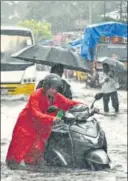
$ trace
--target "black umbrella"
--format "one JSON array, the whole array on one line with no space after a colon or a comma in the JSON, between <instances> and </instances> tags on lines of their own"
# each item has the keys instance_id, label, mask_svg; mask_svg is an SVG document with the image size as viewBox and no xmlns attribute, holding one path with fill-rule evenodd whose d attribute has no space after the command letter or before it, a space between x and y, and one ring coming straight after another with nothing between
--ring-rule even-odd
<instances>
[{"instance_id":1,"label":"black umbrella","mask_svg":"<svg viewBox=\"0 0 128 181\"><path fill-rule=\"evenodd\" d=\"M68 49L60 48L52 46L53 47L47 46L38 45L34 45L23 49L20 51L13 54L12 55L11 57L21 59L26 61L30 61L39 64L47 65L51 66L55 64L60 64L64 65L64 68L85 72L91 72L92 70L92 63L84 60L77 54L76 53L69 50Z\"/></svg>"},{"instance_id":2,"label":"black umbrella","mask_svg":"<svg viewBox=\"0 0 128 181\"><path fill-rule=\"evenodd\" d=\"M97 60L99 62L105 63L112 67L112 66L116 69L114 70L127 71L125 66L124 63L123 63L116 59L109 57L102 57Z\"/></svg>"}]
</instances>

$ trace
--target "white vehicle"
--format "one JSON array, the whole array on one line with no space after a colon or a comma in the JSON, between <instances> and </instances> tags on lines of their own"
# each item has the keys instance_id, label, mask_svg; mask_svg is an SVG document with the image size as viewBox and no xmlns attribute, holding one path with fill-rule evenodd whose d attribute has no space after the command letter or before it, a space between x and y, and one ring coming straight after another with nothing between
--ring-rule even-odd
<instances>
[{"instance_id":1,"label":"white vehicle","mask_svg":"<svg viewBox=\"0 0 128 181\"><path fill-rule=\"evenodd\" d=\"M29 29L20 27L2 26L1 29L1 95L4 96L8 95L13 96L27 96L34 91L36 79L36 65L32 63L17 59L13 58L11 58L11 54L16 52L25 47L34 44L34 38L31 30Z\"/></svg>"}]
</instances>

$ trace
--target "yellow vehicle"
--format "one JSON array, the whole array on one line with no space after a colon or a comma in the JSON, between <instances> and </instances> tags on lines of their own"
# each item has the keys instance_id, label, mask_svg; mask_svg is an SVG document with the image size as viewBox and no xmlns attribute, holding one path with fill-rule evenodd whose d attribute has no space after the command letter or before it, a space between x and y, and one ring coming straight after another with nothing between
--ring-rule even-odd
<instances>
[{"instance_id":1,"label":"yellow vehicle","mask_svg":"<svg viewBox=\"0 0 128 181\"><path fill-rule=\"evenodd\" d=\"M88 73L81 72L77 71L74 71L74 78L75 76L77 80L82 81L86 81Z\"/></svg>"},{"instance_id":2,"label":"yellow vehicle","mask_svg":"<svg viewBox=\"0 0 128 181\"><path fill-rule=\"evenodd\" d=\"M27 46L35 44L34 43L34 38L32 33L30 29L17 27L3 26L1 28L1 95L4 96L27 96L34 91L36 79L36 65L32 63L17 59L13 58L11 58L11 54Z\"/></svg>"}]
</instances>

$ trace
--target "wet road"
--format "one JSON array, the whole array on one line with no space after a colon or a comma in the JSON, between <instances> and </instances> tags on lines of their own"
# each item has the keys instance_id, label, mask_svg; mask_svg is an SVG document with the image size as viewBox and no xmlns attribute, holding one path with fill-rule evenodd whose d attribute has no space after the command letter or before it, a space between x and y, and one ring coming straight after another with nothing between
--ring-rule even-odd
<instances>
[{"instance_id":1,"label":"wet road","mask_svg":"<svg viewBox=\"0 0 128 181\"><path fill-rule=\"evenodd\" d=\"M124 91L119 91L120 103L120 112L122 113L115 117L105 117L101 115L97 115L95 116L98 120L106 133L107 138L108 142L108 153L112 162L112 168L102 171L93 172L82 169L82 170L75 169L75 170L70 169L52 168L46 168L40 173L33 172L29 171L13 171L8 169L5 164L5 158L8 146L10 141L13 128L18 114L25 105L25 101L21 100L13 101L2 101L1 104L1 163L1 181L23 181L21 180L32 181L78 181L76 180L83 181L126 181L127 179L127 93ZM76 92L78 99L84 101L89 104L93 101L93 97L97 91L92 89L90 90L84 89L80 92ZM96 102L95 106L102 109L102 99L101 101Z\"/></svg>"}]
</instances>

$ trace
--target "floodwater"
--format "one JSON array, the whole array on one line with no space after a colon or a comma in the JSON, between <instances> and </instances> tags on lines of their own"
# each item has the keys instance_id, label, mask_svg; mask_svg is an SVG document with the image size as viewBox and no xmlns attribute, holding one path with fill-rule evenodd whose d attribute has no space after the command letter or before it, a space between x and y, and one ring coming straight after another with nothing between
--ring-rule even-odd
<instances>
[{"instance_id":1,"label":"floodwater","mask_svg":"<svg viewBox=\"0 0 128 181\"><path fill-rule=\"evenodd\" d=\"M2 101L1 104L1 181L23 181L21 180L30 181L87 181L126 181L127 179L127 95L126 91L119 91L120 105L120 112L122 113L114 117L108 117L100 115L95 116L100 123L106 134L107 139L108 143L108 154L112 162L111 169L107 169L103 171L88 171L84 169L81 170L77 169L50 168L46 167L41 173L37 172L17 170L10 170L6 167L5 163L5 159L13 128L18 114L24 106L26 102L22 100L12 101ZM93 100L95 93L100 90L88 89L84 89L80 90L76 90L76 99L86 103L90 104ZM96 106L102 110L102 99L101 101L96 102L95 106ZM74 88L81 87L75 83L73 83Z\"/></svg>"}]
</instances>

